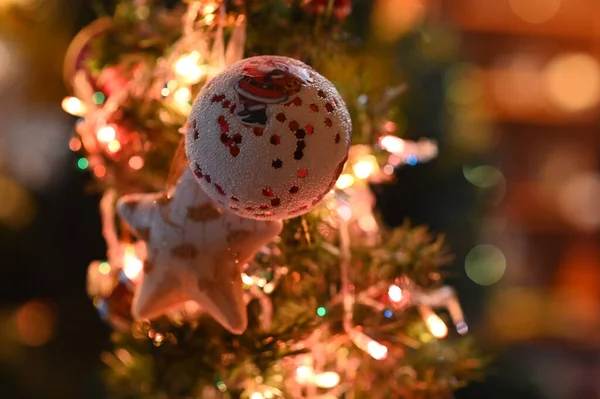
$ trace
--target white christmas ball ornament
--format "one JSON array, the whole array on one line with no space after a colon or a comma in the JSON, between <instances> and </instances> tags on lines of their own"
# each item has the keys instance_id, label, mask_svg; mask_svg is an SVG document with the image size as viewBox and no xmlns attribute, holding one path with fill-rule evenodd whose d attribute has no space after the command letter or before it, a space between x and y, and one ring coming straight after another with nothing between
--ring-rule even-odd
<instances>
[{"instance_id":1,"label":"white christmas ball ornament","mask_svg":"<svg viewBox=\"0 0 600 399\"><path fill-rule=\"evenodd\" d=\"M287 219L306 213L321 201L334 185L346 161L351 138L351 120L345 104L331 82L300 61L282 56L260 56L242 60L223 71L206 86L195 101L188 123L189 127L186 138L186 151L190 166L202 188L211 198L240 216L256 219Z\"/></svg>"}]
</instances>

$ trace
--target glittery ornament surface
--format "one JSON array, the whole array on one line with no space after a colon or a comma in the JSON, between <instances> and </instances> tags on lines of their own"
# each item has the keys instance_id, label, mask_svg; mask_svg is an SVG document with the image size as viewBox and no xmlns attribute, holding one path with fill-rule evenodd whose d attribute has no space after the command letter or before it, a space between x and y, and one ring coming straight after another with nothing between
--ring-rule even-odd
<instances>
[{"instance_id":1,"label":"glittery ornament surface","mask_svg":"<svg viewBox=\"0 0 600 399\"><path fill-rule=\"evenodd\" d=\"M191 171L186 171L172 193L128 195L119 201L118 212L139 238L147 242L147 258L144 262L142 280L135 293L132 312L136 319L152 319L179 308L189 301L195 301L209 314L232 333L240 334L246 329L247 319L241 276L241 266L263 246L281 232L282 221L259 221L242 218L213 203L195 181Z\"/></svg>"},{"instance_id":2,"label":"glittery ornament surface","mask_svg":"<svg viewBox=\"0 0 600 399\"><path fill-rule=\"evenodd\" d=\"M281 56L261 56L245 59L235 64L214 78L197 98L190 116L186 138L186 150L191 169L203 189L212 199L240 216L256 219L287 219L309 212L331 190L343 168L347 155L351 137L351 122L346 106L331 82L300 61Z\"/></svg>"}]
</instances>

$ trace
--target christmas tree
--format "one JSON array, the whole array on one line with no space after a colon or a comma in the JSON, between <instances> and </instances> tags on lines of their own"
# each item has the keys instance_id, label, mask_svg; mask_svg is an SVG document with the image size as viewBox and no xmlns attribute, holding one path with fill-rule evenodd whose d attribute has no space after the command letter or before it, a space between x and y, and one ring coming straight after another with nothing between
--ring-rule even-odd
<instances>
[{"instance_id":1,"label":"christmas tree","mask_svg":"<svg viewBox=\"0 0 600 399\"><path fill-rule=\"evenodd\" d=\"M108 257L88 266L88 292L101 315L113 328L113 352L102 354L111 398L276 398L446 397L481 373L481 362L466 335L468 328L453 288L442 283L451 255L442 237L408 222L394 228L385 225L374 209L372 184L393 184L396 170L432 160L438 153L435 140L407 140L399 111L408 83L396 70L399 60L388 56L393 40L403 32L392 24L383 29L366 25L364 16L372 13L370 2L335 0L196 1L174 2L121 0L74 38L65 60L65 80L74 95L63 99L63 110L80 117L69 147L83 154L76 165L96 177L93 188L103 193L101 212ZM264 203L252 197L253 189Z\"/></svg>"}]
</instances>

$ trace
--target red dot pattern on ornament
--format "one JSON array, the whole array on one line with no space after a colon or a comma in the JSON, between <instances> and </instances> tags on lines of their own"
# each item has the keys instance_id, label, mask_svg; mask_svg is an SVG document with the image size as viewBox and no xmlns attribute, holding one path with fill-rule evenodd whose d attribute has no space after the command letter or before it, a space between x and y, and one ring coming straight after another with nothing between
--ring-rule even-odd
<instances>
[{"instance_id":1,"label":"red dot pattern on ornament","mask_svg":"<svg viewBox=\"0 0 600 399\"><path fill-rule=\"evenodd\" d=\"M280 137L277 135L272 135L270 139L270 142L272 145L276 145L280 144Z\"/></svg>"},{"instance_id":2,"label":"red dot pattern on ornament","mask_svg":"<svg viewBox=\"0 0 600 399\"><path fill-rule=\"evenodd\" d=\"M229 100L227 100L223 102L222 105L223 108L229 108L229 107L231 103Z\"/></svg>"},{"instance_id":3,"label":"red dot pattern on ornament","mask_svg":"<svg viewBox=\"0 0 600 399\"><path fill-rule=\"evenodd\" d=\"M278 159L272 161L272 167L276 169L277 169L281 168L283 164L281 159L278 158Z\"/></svg>"},{"instance_id":4,"label":"red dot pattern on ornament","mask_svg":"<svg viewBox=\"0 0 600 399\"><path fill-rule=\"evenodd\" d=\"M273 192L271 188L263 188L262 191L263 195L269 197L273 196Z\"/></svg>"},{"instance_id":5,"label":"red dot pattern on ornament","mask_svg":"<svg viewBox=\"0 0 600 399\"><path fill-rule=\"evenodd\" d=\"M251 211L254 210L255 210L255 208L251 206L247 206L243 209Z\"/></svg>"},{"instance_id":6,"label":"red dot pattern on ornament","mask_svg":"<svg viewBox=\"0 0 600 399\"><path fill-rule=\"evenodd\" d=\"M334 140L336 144L340 142L341 138L340 134L338 132L335 136Z\"/></svg>"},{"instance_id":7,"label":"red dot pattern on ornament","mask_svg":"<svg viewBox=\"0 0 600 399\"><path fill-rule=\"evenodd\" d=\"M217 120L221 130L220 140L225 146L229 148L230 153L233 157L237 157L240 153L240 149L237 145L242 143L242 135L238 133L234 134L231 138L227 133L229 132L230 128L224 116L225 115L220 115Z\"/></svg>"},{"instance_id":8,"label":"red dot pattern on ornament","mask_svg":"<svg viewBox=\"0 0 600 399\"><path fill-rule=\"evenodd\" d=\"M268 205L262 204L260 206L259 204L259 209L264 210L268 209L269 207Z\"/></svg>"},{"instance_id":9,"label":"red dot pattern on ornament","mask_svg":"<svg viewBox=\"0 0 600 399\"><path fill-rule=\"evenodd\" d=\"M311 135L312 135L314 131L314 127L312 126L313 125L307 124L304 129L306 133L306 134Z\"/></svg>"},{"instance_id":10,"label":"red dot pattern on ornament","mask_svg":"<svg viewBox=\"0 0 600 399\"><path fill-rule=\"evenodd\" d=\"M288 126L291 131L294 132L300 128L300 126L298 122L294 120L289 122Z\"/></svg>"},{"instance_id":11,"label":"red dot pattern on ornament","mask_svg":"<svg viewBox=\"0 0 600 399\"><path fill-rule=\"evenodd\" d=\"M258 127L254 127L253 130L254 135L257 136L262 136L264 132L264 128Z\"/></svg>"},{"instance_id":12,"label":"red dot pattern on ornament","mask_svg":"<svg viewBox=\"0 0 600 399\"><path fill-rule=\"evenodd\" d=\"M236 211L240 209L239 208L234 206L229 206L229 209Z\"/></svg>"},{"instance_id":13,"label":"red dot pattern on ornament","mask_svg":"<svg viewBox=\"0 0 600 399\"><path fill-rule=\"evenodd\" d=\"M286 120L286 115L283 113L279 113L276 115L276 119L280 122L285 122Z\"/></svg>"},{"instance_id":14,"label":"red dot pattern on ornament","mask_svg":"<svg viewBox=\"0 0 600 399\"><path fill-rule=\"evenodd\" d=\"M330 128L331 126L332 128L332 120L329 118L325 118L324 122L326 126Z\"/></svg>"},{"instance_id":15,"label":"red dot pattern on ornament","mask_svg":"<svg viewBox=\"0 0 600 399\"><path fill-rule=\"evenodd\" d=\"M240 199L235 196L231 196L230 198L233 202L234 201L238 202L239 200Z\"/></svg>"},{"instance_id":16,"label":"red dot pattern on ornament","mask_svg":"<svg viewBox=\"0 0 600 399\"><path fill-rule=\"evenodd\" d=\"M229 107L230 114L233 114L236 108L236 104L234 103L235 104L231 105L230 109Z\"/></svg>"},{"instance_id":17,"label":"red dot pattern on ornament","mask_svg":"<svg viewBox=\"0 0 600 399\"><path fill-rule=\"evenodd\" d=\"M302 101L300 97L297 97L285 104L284 105L289 107L289 106L293 105L296 106L300 106L302 105Z\"/></svg>"},{"instance_id":18,"label":"red dot pattern on ornament","mask_svg":"<svg viewBox=\"0 0 600 399\"><path fill-rule=\"evenodd\" d=\"M318 111L318 106L315 104L310 104L309 108L310 108L311 111L317 113Z\"/></svg>"},{"instance_id":19,"label":"red dot pattern on ornament","mask_svg":"<svg viewBox=\"0 0 600 399\"><path fill-rule=\"evenodd\" d=\"M326 111L330 113L334 111L334 106L329 102L325 104Z\"/></svg>"},{"instance_id":20,"label":"red dot pattern on ornament","mask_svg":"<svg viewBox=\"0 0 600 399\"><path fill-rule=\"evenodd\" d=\"M322 90L318 90L318 92L317 93L319 97L324 98L326 97L326 95L324 91Z\"/></svg>"},{"instance_id":21,"label":"red dot pattern on ornament","mask_svg":"<svg viewBox=\"0 0 600 399\"><path fill-rule=\"evenodd\" d=\"M226 193L221 186L215 183L214 185L218 193L222 195L226 195Z\"/></svg>"},{"instance_id":22,"label":"red dot pattern on ornament","mask_svg":"<svg viewBox=\"0 0 600 399\"><path fill-rule=\"evenodd\" d=\"M299 178L303 178L307 176L308 174L308 169L306 168L300 168L297 173L297 175Z\"/></svg>"},{"instance_id":23,"label":"red dot pattern on ornament","mask_svg":"<svg viewBox=\"0 0 600 399\"><path fill-rule=\"evenodd\" d=\"M198 163L196 161L193 172L195 176L199 179L203 179L204 177L204 173L203 175L202 170Z\"/></svg>"},{"instance_id":24,"label":"red dot pattern on ornament","mask_svg":"<svg viewBox=\"0 0 600 399\"><path fill-rule=\"evenodd\" d=\"M204 177L207 182L210 183L212 182L210 175L205 174Z\"/></svg>"},{"instance_id":25,"label":"red dot pattern on ornament","mask_svg":"<svg viewBox=\"0 0 600 399\"><path fill-rule=\"evenodd\" d=\"M299 187L297 186L293 186L289 189L289 193L291 194L295 194L299 191Z\"/></svg>"},{"instance_id":26,"label":"red dot pattern on ornament","mask_svg":"<svg viewBox=\"0 0 600 399\"><path fill-rule=\"evenodd\" d=\"M197 124L196 120L193 120L191 124L191 127L194 134L193 137L194 140L198 140L199 136L199 132L197 128Z\"/></svg>"},{"instance_id":27,"label":"red dot pattern on ornament","mask_svg":"<svg viewBox=\"0 0 600 399\"><path fill-rule=\"evenodd\" d=\"M271 198L271 202L270 200L272 206L275 207L279 206L281 202L279 198L273 198L272 200Z\"/></svg>"},{"instance_id":28,"label":"red dot pattern on ornament","mask_svg":"<svg viewBox=\"0 0 600 399\"><path fill-rule=\"evenodd\" d=\"M211 102L214 103L220 102L224 100L225 99L225 95L223 94L219 95L216 95L212 97Z\"/></svg>"}]
</instances>

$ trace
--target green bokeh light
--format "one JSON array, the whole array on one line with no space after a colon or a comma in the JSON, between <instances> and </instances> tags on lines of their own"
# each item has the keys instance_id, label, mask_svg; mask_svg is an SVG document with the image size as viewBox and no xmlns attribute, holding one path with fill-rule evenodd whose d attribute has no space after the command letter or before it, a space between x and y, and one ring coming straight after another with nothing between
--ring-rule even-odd
<instances>
[{"instance_id":1,"label":"green bokeh light","mask_svg":"<svg viewBox=\"0 0 600 399\"><path fill-rule=\"evenodd\" d=\"M317 310L317 315L321 317L325 316L327 313L327 311L325 307L319 307Z\"/></svg>"},{"instance_id":2,"label":"green bokeh light","mask_svg":"<svg viewBox=\"0 0 600 399\"><path fill-rule=\"evenodd\" d=\"M103 104L106 98L104 94L101 92L95 92L93 95L92 99L94 103L94 104L99 105Z\"/></svg>"},{"instance_id":3,"label":"green bokeh light","mask_svg":"<svg viewBox=\"0 0 600 399\"><path fill-rule=\"evenodd\" d=\"M89 165L89 161L85 158L81 158L77 161L77 165L79 169L83 170L87 169Z\"/></svg>"}]
</instances>

